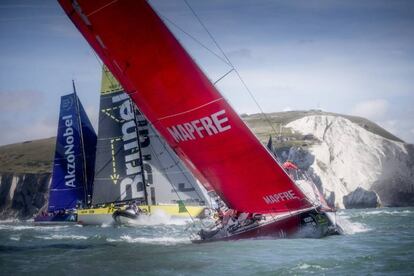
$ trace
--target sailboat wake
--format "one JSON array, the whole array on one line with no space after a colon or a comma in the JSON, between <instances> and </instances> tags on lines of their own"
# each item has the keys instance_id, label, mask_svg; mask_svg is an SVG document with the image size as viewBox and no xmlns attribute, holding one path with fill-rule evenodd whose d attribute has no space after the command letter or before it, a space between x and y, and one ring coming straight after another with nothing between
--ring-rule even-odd
<instances>
[{"instance_id":1,"label":"sailboat wake","mask_svg":"<svg viewBox=\"0 0 414 276\"><path fill-rule=\"evenodd\" d=\"M190 239L187 237L172 237L168 236L152 237L132 237L129 235L124 235L119 238L120 239L116 239L108 238L107 241L110 242L117 242L138 243L150 244L167 245L173 245L187 243L187 244L191 243Z\"/></svg>"},{"instance_id":2,"label":"sailboat wake","mask_svg":"<svg viewBox=\"0 0 414 276\"><path fill-rule=\"evenodd\" d=\"M137 227L144 226L165 225L187 225L190 221L189 219L183 218L174 218L169 215L161 210L156 210L150 215L143 215L139 216L136 220L131 220L128 222L128 226L133 226Z\"/></svg>"},{"instance_id":3,"label":"sailboat wake","mask_svg":"<svg viewBox=\"0 0 414 276\"><path fill-rule=\"evenodd\" d=\"M348 217L339 215L331 214L333 213L327 213L328 217L338 225L339 225L341 229L342 229L344 234L348 235L352 235L357 233L361 233L371 231L369 230L372 230L362 223L356 222L351 221Z\"/></svg>"}]
</instances>

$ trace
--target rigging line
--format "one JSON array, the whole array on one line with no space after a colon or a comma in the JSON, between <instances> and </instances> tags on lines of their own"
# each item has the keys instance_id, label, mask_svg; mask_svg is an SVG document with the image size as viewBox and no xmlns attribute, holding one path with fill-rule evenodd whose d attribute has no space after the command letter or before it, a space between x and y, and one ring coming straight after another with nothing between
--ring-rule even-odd
<instances>
[{"instance_id":1,"label":"rigging line","mask_svg":"<svg viewBox=\"0 0 414 276\"><path fill-rule=\"evenodd\" d=\"M182 115L199 109L216 102L225 99L221 97L222 98L218 98L209 102L196 107L185 111L169 115L162 117L157 119L157 121L160 121L165 119Z\"/></svg>"},{"instance_id":2,"label":"rigging line","mask_svg":"<svg viewBox=\"0 0 414 276\"><path fill-rule=\"evenodd\" d=\"M188 170L184 170L187 168L181 164L178 156L175 160L175 157L171 151L167 148L166 143L166 142L162 140L161 136L160 136L152 123L147 119L143 113L140 114L148 124L150 128L152 128L154 134L153 135L154 138L157 139L162 146L164 150L163 153L166 152L173 163L170 167L164 167L161 161L156 153L155 149L151 143L149 145L152 149L152 150L155 154L155 156L161 166L160 168L164 173L164 174L171 185L174 189L173 182L169 179L168 175L173 173L171 173L167 173L167 169L174 168L172 167L176 167L180 170L174 173L177 174L179 173L183 175L187 181L190 185L192 181L190 179L187 174L191 174ZM195 192L200 200L204 201L204 199L200 194L197 188L196 188L192 185L190 186L193 186ZM135 102L134 105L137 109Z\"/></svg>"},{"instance_id":3,"label":"rigging line","mask_svg":"<svg viewBox=\"0 0 414 276\"><path fill-rule=\"evenodd\" d=\"M184 204L184 208L185 206L184 202L181 198L172 182L170 178L166 175L165 175L167 179L171 185L171 186L176 194L181 203ZM185 208L193 223L195 223L195 221L191 214L188 210L189 209ZM161 164L161 162L157 155L158 154L155 154L155 158L157 159L160 164Z\"/></svg>"},{"instance_id":4,"label":"rigging line","mask_svg":"<svg viewBox=\"0 0 414 276\"><path fill-rule=\"evenodd\" d=\"M215 56L227 65L231 67L231 65L222 57L206 46L196 38L179 26L167 17L159 13L158 13L160 17L161 17L167 21L190 38L202 47Z\"/></svg>"},{"instance_id":5,"label":"rigging line","mask_svg":"<svg viewBox=\"0 0 414 276\"><path fill-rule=\"evenodd\" d=\"M233 71L234 71L234 68L231 69L231 70L226 73L213 83L215 85L221 80L224 78Z\"/></svg>"},{"instance_id":6,"label":"rigging line","mask_svg":"<svg viewBox=\"0 0 414 276\"><path fill-rule=\"evenodd\" d=\"M187 173L191 173L189 171L185 171L185 167L181 165L179 159L178 161L179 156L178 158L177 156L177 161L174 161L174 157L172 153L167 149L166 144L163 140L162 142L160 135L156 135L156 137L159 141L163 147L165 151L173 162L174 164L168 168L166 169L164 166L161 166L161 170L163 170L165 175L169 181L172 187L173 186L174 186L172 181L170 181L169 177L167 176L172 174L171 172L167 173L167 169L171 168L176 167L178 167L179 171L173 173L177 174L181 174L184 176L188 183L192 182L188 176ZM202 201L204 201L204 200L203 196L201 196L197 188L193 186L194 190L194 191L197 195L198 199ZM162 163L157 154L155 154L156 157L161 165L162 165ZM147 120L150 125L153 129L155 131L156 131L153 125ZM154 148L150 143L150 146L153 150L155 152ZM196 185L198 185L197 182Z\"/></svg>"},{"instance_id":7,"label":"rigging line","mask_svg":"<svg viewBox=\"0 0 414 276\"><path fill-rule=\"evenodd\" d=\"M254 96L252 92L247 85L237 69L235 67L217 41L198 15L188 2L187 0L183 0L200 24L204 29L216 46L227 61L228 64L232 67L243 86L250 96L260 111L265 120L269 125L273 131L276 136L277 132L270 119L264 111ZM280 165L278 160L275 158L273 159Z\"/></svg>"},{"instance_id":8,"label":"rigging line","mask_svg":"<svg viewBox=\"0 0 414 276\"><path fill-rule=\"evenodd\" d=\"M110 2L95 10L91 12L87 15L85 16L89 17L105 8L113 4L119 0L114 0Z\"/></svg>"},{"instance_id":9,"label":"rigging line","mask_svg":"<svg viewBox=\"0 0 414 276\"><path fill-rule=\"evenodd\" d=\"M267 115L264 112L260 105L257 101L238 71L225 53L223 49L222 49L217 41L200 18L195 11L188 2L187 0L183 0L200 24L204 29L219 50L226 60L227 62L225 63L229 64L236 73L239 79L246 90L256 105L259 109L261 113L270 126L274 132L276 134L278 133L277 132L271 122Z\"/></svg>"}]
</instances>

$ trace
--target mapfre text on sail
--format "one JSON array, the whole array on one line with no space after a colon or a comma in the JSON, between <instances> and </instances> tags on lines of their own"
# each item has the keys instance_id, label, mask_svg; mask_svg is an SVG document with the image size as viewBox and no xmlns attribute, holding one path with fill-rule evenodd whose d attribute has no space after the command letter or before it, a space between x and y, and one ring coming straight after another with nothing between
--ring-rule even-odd
<instances>
[{"instance_id":1,"label":"mapfre text on sail","mask_svg":"<svg viewBox=\"0 0 414 276\"><path fill-rule=\"evenodd\" d=\"M225 113L225 110L221 110L208 116L203 117L192 121L167 127L167 129L173 137L176 142L180 142L184 141L193 140L206 137L207 136L212 136L231 129L231 125L229 124L229 120Z\"/></svg>"}]
</instances>

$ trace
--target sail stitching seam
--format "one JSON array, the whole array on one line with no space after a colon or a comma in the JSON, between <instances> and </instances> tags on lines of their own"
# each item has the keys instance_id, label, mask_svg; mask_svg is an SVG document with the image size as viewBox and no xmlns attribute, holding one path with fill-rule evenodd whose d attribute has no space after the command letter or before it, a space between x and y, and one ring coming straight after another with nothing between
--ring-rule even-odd
<instances>
[{"instance_id":1,"label":"sail stitching seam","mask_svg":"<svg viewBox=\"0 0 414 276\"><path fill-rule=\"evenodd\" d=\"M182 115L188 113L189 113L196 110L204 107L211 104L224 99L223 98L223 97L216 99L207 103L194 108L186 111L170 115L162 117L157 120L159 121L173 117Z\"/></svg>"},{"instance_id":2,"label":"sail stitching seam","mask_svg":"<svg viewBox=\"0 0 414 276\"><path fill-rule=\"evenodd\" d=\"M109 6L118 1L119 0L115 0L113 1L112 1L109 3L99 8L94 11L93 11L87 15L85 16L89 17L105 8Z\"/></svg>"}]
</instances>

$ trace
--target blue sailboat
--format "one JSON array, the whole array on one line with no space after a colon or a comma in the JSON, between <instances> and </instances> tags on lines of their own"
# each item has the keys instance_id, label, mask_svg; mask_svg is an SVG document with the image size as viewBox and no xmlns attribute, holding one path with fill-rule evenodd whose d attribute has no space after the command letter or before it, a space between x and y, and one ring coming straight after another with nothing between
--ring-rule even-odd
<instances>
[{"instance_id":1,"label":"blue sailboat","mask_svg":"<svg viewBox=\"0 0 414 276\"><path fill-rule=\"evenodd\" d=\"M73 82L73 93L61 97L60 111L54 161L52 178L50 186L48 208L45 210L34 219L35 223L68 223L77 221L76 209L80 207L86 207L90 202L92 194L97 136L87 115L76 93L75 86Z\"/></svg>"}]
</instances>

